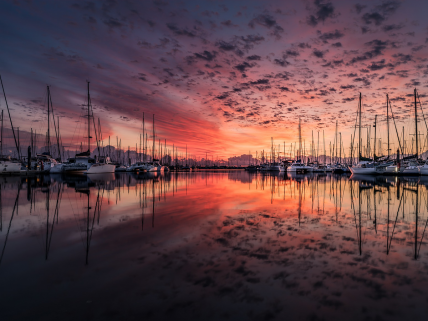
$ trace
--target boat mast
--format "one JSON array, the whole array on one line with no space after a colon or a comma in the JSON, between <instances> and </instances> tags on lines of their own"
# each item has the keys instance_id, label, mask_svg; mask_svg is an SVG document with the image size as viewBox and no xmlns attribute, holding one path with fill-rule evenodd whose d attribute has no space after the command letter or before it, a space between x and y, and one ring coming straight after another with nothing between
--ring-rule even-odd
<instances>
[{"instance_id":1,"label":"boat mast","mask_svg":"<svg viewBox=\"0 0 428 321\"><path fill-rule=\"evenodd\" d=\"M47 142L47 150L49 156L50 154L50 89L48 85L47 87L47 96L48 114L48 121Z\"/></svg>"},{"instance_id":2,"label":"boat mast","mask_svg":"<svg viewBox=\"0 0 428 321\"><path fill-rule=\"evenodd\" d=\"M389 160L390 154L390 134L389 117L389 101L388 94L386 95L387 103L387 154Z\"/></svg>"},{"instance_id":3,"label":"boat mast","mask_svg":"<svg viewBox=\"0 0 428 321\"><path fill-rule=\"evenodd\" d=\"M377 140L376 136L377 130L377 115L375 115L374 132L375 130L374 135L374 146L373 157L373 161L376 161L376 146ZM389 140L389 131L388 133L388 142ZM389 152L389 146L388 148L388 154ZM389 129L389 126L388 127ZM389 158L389 155L388 156Z\"/></svg>"},{"instance_id":4,"label":"boat mast","mask_svg":"<svg viewBox=\"0 0 428 321\"><path fill-rule=\"evenodd\" d=\"M361 94L360 92L359 99L359 144L358 148L359 154L359 161L362 155L361 154L362 139L361 138L361 111L362 107L361 98Z\"/></svg>"},{"instance_id":5,"label":"boat mast","mask_svg":"<svg viewBox=\"0 0 428 321\"><path fill-rule=\"evenodd\" d=\"M415 111L415 125L416 145L416 161L418 158L418 136L417 119L417 95L416 88L414 89L414 93Z\"/></svg>"},{"instance_id":6,"label":"boat mast","mask_svg":"<svg viewBox=\"0 0 428 321\"><path fill-rule=\"evenodd\" d=\"M298 129L299 133L299 148L297 158L298 156L298 160L303 161L299 158L301 158L302 145L301 136L301 119L299 116L299 125Z\"/></svg>"},{"instance_id":7,"label":"boat mast","mask_svg":"<svg viewBox=\"0 0 428 321\"><path fill-rule=\"evenodd\" d=\"M90 98L89 87L90 83L91 82L87 81L87 95L88 102L87 100L88 110L87 118L88 122L88 150L90 156L90 137L91 139L90 132Z\"/></svg>"},{"instance_id":8,"label":"boat mast","mask_svg":"<svg viewBox=\"0 0 428 321\"><path fill-rule=\"evenodd\" d=\"M3 151L2 153L3 149L3 109L1 112L1 121L0 138L0 157L4 156L3 155Z\"/></svg>"},{"instance_id":9,"label":"boat mast","mask_svg":"<svg viewBox=\"0 0 428 321\"><path fill-rule=\"evenodd\" d=\"M6 105L8 112L9 117L12 131L18 155L18 159L20 159L20 152L17 139L15 135L14 127L13 126L11 117L10 112L8 105L6 96L4 87L1 76L0 74L0 81L2 88Z\"/></svg>"},{"instance_id":10,"label":"boat mast","mask_svg":"<svg viewBox=\"0 0 428 321\"><path fill-rule=\"evenodd\" d=\"M155 146L155 130L154 113L153 116L153 142L152 157L152 162L154 162L154 158L155 154L154 156Z\"/></svg>"},{"instance_id":11,"label":"boat mast","mask_svg":"<svg viewBox=\"0 0 428 321\"><path fill-rule=\"evenodd\" d=\"M337 139L338 129L338 121L336 120L335 138L335 145L334 143L335 149L335 163L339 162L338 161L337 155L337 151L338 147L337 149L338 143Z\"/></svg>"}]
</instances>

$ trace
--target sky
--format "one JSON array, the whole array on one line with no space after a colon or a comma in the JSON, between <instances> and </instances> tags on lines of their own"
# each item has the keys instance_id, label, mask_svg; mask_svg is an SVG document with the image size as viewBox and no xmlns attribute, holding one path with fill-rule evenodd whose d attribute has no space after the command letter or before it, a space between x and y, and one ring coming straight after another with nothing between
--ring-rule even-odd
<instances>
[{"instance_id":1,"label":"sky","mask_svg":"<svg viewBox=\"0 0 428 321\"><path fill-rule=\"evenodd\" d=\"M428 64L427 58L428 26L425 15L428 3L421 1L332 1L321 0L285 1L281 0L261 1L150 1L42 1L2 0L0 4L0 71L11 112L14 127L19 127L22 137L32 129L42 134L47 131L46 85L50 86L54 112L59 117L60 131L64 145L72 149L86 141L84 113L88 80L95 119L100 119L105 147L109 135L113 146L118 136L123 146L134 148L142 131L143 113L150 142L153 114L155 118L156 139L167 140L168 149L173 143L183 153L187 144L189 154L201 157L206 154L224 157L270 150L272 137L275 145L290 154L290 145L298 141L298 124L301 117L303 139L307 151L314 135L315 147L320 136L320 155L323 148L323 131L325 137L326 153L334 141L336 120L347 155L354 132L359 92L363 102L363 144L367 141L368 128L378 114L377 145L386 154L386 93L390 98L397 128L390 126L391 150L398 148L396 133L404 129L406 143L410 146L414 131L413 89L417 87L422 107L426 107ZM427 132L426 123L420 118L418 131L424 136ZM3 96L0 100L0 109L6 109ZM370 140L373 147L374 130L372 126Z\"/></svg>"}]
</instances>

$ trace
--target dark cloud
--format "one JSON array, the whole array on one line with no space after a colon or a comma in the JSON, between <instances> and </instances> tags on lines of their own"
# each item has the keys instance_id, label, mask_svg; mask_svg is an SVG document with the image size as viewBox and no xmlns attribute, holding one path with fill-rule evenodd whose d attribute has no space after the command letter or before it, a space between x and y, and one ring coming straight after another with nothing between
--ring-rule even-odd
<instances>
[{"instance_id":1,"label":"dark cloud","mask_svg":"<svg viewBox=\"0 0 428 321\"><path fill-rule=\"evenodd\" d=\"M324 54L326 53L322 51L315 48L313 51L313 55L318 58L324 58Z\"/></svg>"},{"instance_id":2,"label":"dark cloud","mask_svg":"<svg viewBox=\"0 0 428 321\"><path fill-rule=\"evenodd\" d=\"M261 60L261 57L257 55L253 55L249 56L245 59L252 61L258 60L257 61Z\"/></svg>"},{"instance_id":3,"label":"dark cloud","mask_svg":"<svg viewBox=\"0 0 428 321\"><path fill-rule=\"evenodd\" d=\"M269 79L257 79L259 80L250 82L251 85L260 85L269 84Z\"/></svg>"},{"instance_id":4,"label":"dark cloud","mask_svg":"<svg viewBox=\"0 0 428 321\"><path fill-rule=\"evenodd\" d=\"M167 25L168 29L172 31L175 34L180 36L182 35L194 38L197 35L192 31L187 30L189 29L182 29L176 26L176 24L170 23L165 24Z\"/></svg>"},{"instance_id":5,"label":"dark cloud","mask_svg":"<svg viewBox=\"0 0 428 321\"><path fill-rule=\"evenodd\" d=\"M355 88L355 86L353 85L342 85L341 84L340 89L346 90Z\"/></svg>"},{"instance_id":6,"label":"dark cloud","mask_svg":"<svg viewBox=\"0 0 428 321\"><path fill-rule=\"evenodd\" d=\"M380 5L375 6L374 10L369 13L365 13L362 17L362 20L367 24L372 24L372 23L378 26L380 25L391 15L399 8L400 4L400 2L396 1L385 1Z\"/></svg>"},{"instance_id":7,"label":"dark cloud","mask_svg":"<svg viewBox=\"0 0 428 321\"><path fill-rule=\"evenodd\" d=\"M242 73L246 72L247 69L254 67L254 64L249 64L249 63L244 61L243 63L242 61L242 63L235 66L233 67Z\"/></svg>"},{"instance_id":8,"label":"dark cloud","mask_svg":"<svg viewBox=\"0 0 428 321\"><path fill-rule=\"evenodd\" d=\"M284 31L284 30L276 21L274 17L269 14L261 14L252 19L249 23L250 28L254 28L256 24L267 28L272 30L272 31L271 35L274 35L276 39L280 39L281 35Z\"/></svg>"},{"instance_id":9,"label":"dark cloud","mask_svg":"<svg viewBox=\"0 0 428 321\"><path fill-rule=\"evenodd\" d=\"M380 70L387 67L393 68L395 66L390 63L386 64L384 59L381 60L376 62L372 62L367 68L371 70L371 71L375 71Z\"/></svg>"},{"instance_id":10,"label":"dark cloud","mask_svg":"<svg viewBox=\"0 0 428 321\"><path fill-rule=\"evenodd\" d=\"M345 35L343 33L336 29L334 32L330 32L324 33L319 36L319 38L325 42L327 42L329 40L336 40L341 38Z\"/></svg>"},{"instance_id":11,"label":"dark cloud","mask_svg":"<svg viewBox=\"0 0 428 321\"><path fill-rule=\"evenodd\" d=\"M216 52L214 51L211 52L206 50L204 52L200 53L196 53L193 55L197 58L208 61L212 61L216 56Z\"/></svg>"},{"instance_id":12,"label":"dark cloud","mask_svg":"<svg viewBox=\"0 0 428 321\"><path fill-rule=\"evenodd\" d=\"M369 42L365 43L365 46L370 47L371 47L369 51L367 51L362 55L357 56L353 58L352 59L349 64L352 64L357 62L366 60L371 59L383 54L383 52L387 47L390 43L390 41L388 40L384 41L376 39Z\"/></svg>"},{"instance_id":13,"label":"dark cloud","mask_svg":"<svg viewBox=\"0 0 428 321\"><path fill-rule=\"evenodd\" d=\"M236 46L234 44L223 41L220 41L216 43L216 46L220 49L226 51L232 51L236 49Z\"/></svg>"},{"instance_id":14,"label":"dark cloud","mask_svg":"<svg viewBox=\"0 0 428 321\"><path fill-rule=\"evenodd\" d=\"M397 62L397 64L405 64L411 61L413 61L413 59L412 55L400 53L396 53L398 54L393 54L392 57L396 58Z\"/></svg>"},{"instance_id":15,"label":"dark cloud","mask_svg":"<svg viewBox=\"0 0 428 321\"><path fill-rule=\"evenodd\" d=\"M285 59L274 59L274 64L284 67L288 66L290 63Z\"/></svg>"},{"instance_id":16,"label":"dark cloud","mask_svg":"<svg viewBox=\"0 0 428 321\"><path fill-rule=\"evenodd\" d=\"M332 44L333 47L338 47L336 48L342 47L342 43L341 42L337 42Z\"/></svg>"},{"instance_id":17,"label":"dark cloud","mask_svg":"<svg viewBox=\"0 0 428 321\"><path fill-rule=\"evenodd\" d=\"M229 27L234 27L238 25L234 25L231 20L227 20L220 23L223 25Z\"/></svg>"},{"instance_id":18,"label":"dark cloud","mask_svg":"<svg viewBox=\"0 0 428 321\"><path fill-rule=\"evenodd\" d=\"M358 15L359 14L363 11L361 10L365 9L367 7L366 5L356 4L355 3L354 7Z\"/></svg>"},{"instance_id":19,"label":"dark cloud","mask_svg":"<svg viewBox=\"0 0 428 321\"><path fill-rule=\"evenodd\" d=\"M300 43L299 42L298 47L302 49L311 48L311 45L307 43Z\"/></svg>"},{"instance_id":20,"label":"dark cloud","mask_svg":"<svg viewBox=\"0 0 428 321\"><path fill-rule=\"evenodd\" d=\"M297 51L293 50L287 50L286 49L285 56L290 57L290 56L292 57L296 57L300 55L301 54Z\"/></svg>"},{"instance_id":21,"label":"dark cloud","mask_svg":"<svg viewBox=\"0 0 428 321\"><path fill-rule=\"evenodd\" d=\"M379 25L385 20L385 17L379 13L378 12L374 12L372 13L367 13L362 16L363 21L367 24L369 24L373 23L378 26Z\"/></svg>"},{"instance_id":22,"label":"dark cloud","mask_svg":"<svg viewBox=\"0 0 428 321\"><path fill-rule=\"evenodd\" d=\"M387 32L392 31L394 31L402 29L405 26L401 24L397 25L399 24L391 24L389 25L385 25L382 27L383 31Z\"/></svg>"},{"instance_id":23,"label":"dark cloud","mask_svg":"<svg viewBox=\"0 0 428 321\"><path fill-rule=\"evenodd\" d=\"M326 2L325 4L323 0L315 0L314 2L315 8L315 12L314 14L307 17L307 23L311 26L316 26L318 23L323 22L328 18L332 18L334 16L334 12L335 10L331 2Z\"/></svg>"}]
</instances>

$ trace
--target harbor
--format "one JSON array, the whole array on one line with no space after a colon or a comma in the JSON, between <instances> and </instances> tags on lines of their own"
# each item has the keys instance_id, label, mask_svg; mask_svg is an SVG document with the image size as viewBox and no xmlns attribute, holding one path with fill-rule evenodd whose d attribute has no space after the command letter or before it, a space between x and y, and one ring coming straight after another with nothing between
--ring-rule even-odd
<instances>
[{"instance_id":1,"label":"harbor","mask_svg":"<svg viewBox=\"0 0 428 321\"><path fill-rule=\"evenodd\" d=\"M221 1L117 0L1 0L0 5L0 207L0 321L114 321L133 320L318 321L327 320L366 321L426 321L428 294L428 53L427 2L390 0Z\"/></svg>"}]
</instances>

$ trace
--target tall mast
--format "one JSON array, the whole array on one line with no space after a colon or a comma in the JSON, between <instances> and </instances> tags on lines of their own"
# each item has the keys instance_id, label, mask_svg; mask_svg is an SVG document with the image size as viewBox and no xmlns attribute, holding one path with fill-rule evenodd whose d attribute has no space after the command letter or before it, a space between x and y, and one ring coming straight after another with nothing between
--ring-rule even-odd
<instances>
[{"instance_id":1,"label":"tall mast","mask_svg":"<svg viewBox=\"0 0 428 321\"><path fill-rule=\"evenodd\" d=\"M145 131L145 126L144 115L144 111L143 114L143 162L145 162L145 145L144 141Z\"/></svg>"},{"instance_id":2,"label":"tall mast","mask_svg":"<svg viewBox=\"0 0 428 321\"><path fill-rule=\"evenodd\" d=\"M324 165L326 165L326 153L325 140L324 129L323 131L323 142L324 156Z\"/></svg>"},{"instance_id":3,"label":"tall mast","mask_svg":"<svg viewBox=\"0 0 428 321\"><path fill-rule=\"evenodd\" d=\"M88 102L87 100L88 108L88 112L87 116L88 120L88 150L90 154L90 137L91 139L90 132L90 99L89 86L90 82L88 80L87 82L87 96Z\"/></svg>"},{"instance_id":4,"label":"tall mast","mask_svg":"<svg viewBox=\"0 0 428 321\"><path fill-rule=\"evenodd\" d=\"M375 131L374 136L374 144L373 157L373 161L376 161L376 146L377 140L376 136L377 130L377 115L375 115L375 119L374 130ZM388 148L388 158L389 156L389 146ZM388 132L388 142L389 140L389 131ZM389 129L389 125L388 128Z\"/></svg>"},{"instance_id":5,"label":"tall mast","mask_svg":"<svg viewBox=\"0 0 428 321\"><path fill-rule=\"evenodd\" d=\"M390 131L389 120L389 101L388 94L386 95L387 103L387 152L388 158L389 160L390 152L390 134L389 129Z\"/></svg>"},{"instance_id":6,"label":"tall mast","mask_svg":"<svg viewBox=\"0 0 428 321\"><path fill-rule=\"evenodd\" d=\"M1 112L1 121L0 138L0 156L3 156L3 151L2 153L3 149L3 109Z\"/></svg>"},{"instance_id":7,"label":"tall mast","mask_svg":"<svg viewBox=\"0 0 428 321\"><path fill-rule=\"evenodd\" d=\"M361 131L361 115L362 103L361 101L362 97L360 92L359 99L359 144L358 149L359 153L358 156L360 161L361 155L361 148L362 144Z\"/></svg>"},{"instance_id":8,"label":"tall mast","mask_svg":"<svg viewBox=\"0 0 428 321\"><path fill-rule=\"evenodd\" d=\"M337 149L338 143L337 139L338 129L338 121L336 120L335 138L335 145L334 143L335 149L335 160L336 164L338 160L337 157L337 151L338 147Z\"/></svg>"},{"instance_id":9,"label":"tall mast","mask_svg":"<svg viewBox=\"0 0 428 321\"><path fill-rule=\"evenodd\" d=\"M416 159L418 159L418 136L417 119L417 96L416 87L414 90L414 94L415 112L415 128L416 150Z\"/></svg>"},{"instance_id":10,"label":"tall mast","mask_svg":"<svg viewBox=\"0 0 428 321\"><path fill-rule=\"evenodd\" d=\"M13 126L11 117L10 112L8 105L6 96L2 79L0 74L0 80L3 92L6 105L8 112L9 117L12 131L14 138L15 144L17 151L18 155L18 159L20 159L20 152L17 139L15 135L14 127Z\"/></svg>"},{"instance_id":11,"label":"tall mast","mask_svg":"<svg viewBox=\"0 0 428 321\"><path fill-rule=\"evenodd\" d=\"M50 89L48 85L47 87L47 93L48 117L48 123L47 140L47 149L48 155L52 154L50 152Z\"/></svg>"},{"instance_id":12,"label":"tall mast","mask_svg":"<svg viewBox=\"0 0 428 321\"><path fill-rule=\"evenodd\" d=\"M301 160L302 145L301 138L301 119L299 116L299 125L298 129L299 133L299 146L298 155L298 159Z\"/></svg>"},{"instance_id":13,"label":"tall mast","mask_svg":"<svg viewBox=\"0 0 428 321\"><path fill-rule=\"evenodd\" d=\"M155 154L154 156L155 148L155 129L154 114L153 115L153 143L152 158L152 162L154 162L154 158Z\"/></svg>"}]
</instances>

